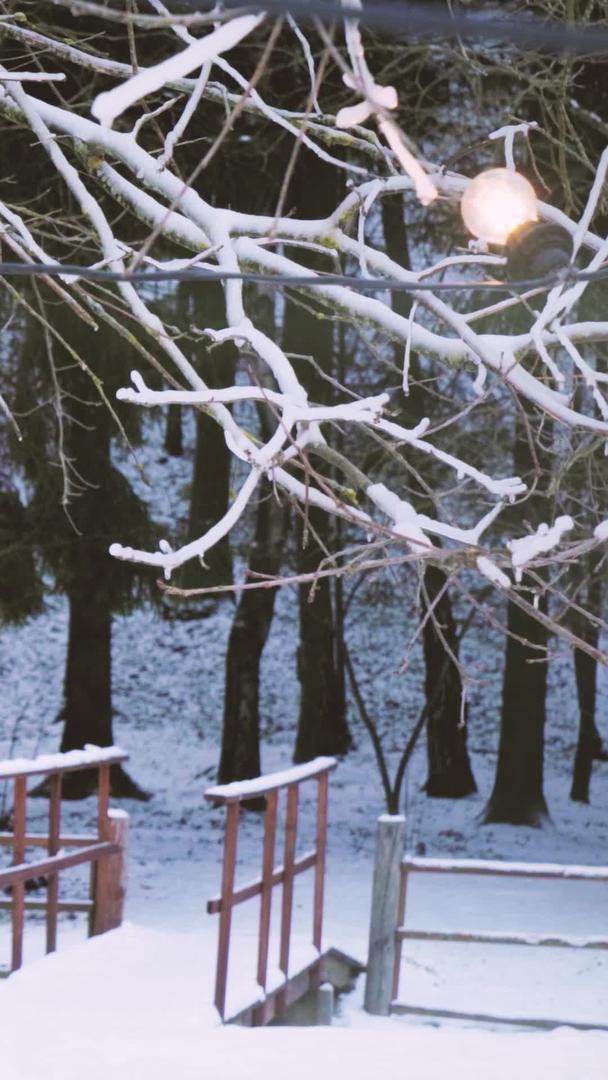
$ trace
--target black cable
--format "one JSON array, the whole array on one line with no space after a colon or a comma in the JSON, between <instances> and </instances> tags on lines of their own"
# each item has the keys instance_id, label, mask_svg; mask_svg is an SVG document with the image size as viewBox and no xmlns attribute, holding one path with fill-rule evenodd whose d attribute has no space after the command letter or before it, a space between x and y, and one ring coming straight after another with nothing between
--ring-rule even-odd
<instances>
[{"instance_id":1,"label":"black cable","mask_svg":"<svg viewBox=\"0 0 608 1080\"><path fill-rule=\"evenodd\" d=\"M360 9L348 0L343 4L330 0L266 0L245 4L240 0L228 0L223 6L223 12L239 13L267 11L278 14L290 13L308 21L314 17L330 21L351 17L366 25L395 32L401 31L408 36L491 41L577 55L595 55L608 53L608 23L603 27L601 23L564 25L554 21L542 21L519 13L517 18L505 18L500 15L490 15L487 11L475 12L449 11L429 3L410 3L405 0L365 0ZM184 8L206 14L210 9L200 6L200 0L178 0L171 14L180 14Z\"/></svg>"},{"instance_id":2,"label":"black cable","mask_svg":"<svg viewBox=\"0 0 608 1080\"><path fill-rule=\"evenodd\" d=\"M165 281L219 282L233 280L262 285L296 287L340 286L361 292L387 291L396 292L441 292L462 291L467 292L485 290L520 293L534 289L546 289L578 282L602 280L608 277L608 266L591 272L570 267L552 276L511 281L465 281L445 280L437 282L425 281L404 281L388 278L359 277L335 274L301 275L277 275L254 272L243 272L197 268L112 271L79 266L75 264L0 262L0 276L47 276L55 278L65 275L73 275L85 280L105 282L127 282L141 284Z\"/></svg>"}]
</instances>

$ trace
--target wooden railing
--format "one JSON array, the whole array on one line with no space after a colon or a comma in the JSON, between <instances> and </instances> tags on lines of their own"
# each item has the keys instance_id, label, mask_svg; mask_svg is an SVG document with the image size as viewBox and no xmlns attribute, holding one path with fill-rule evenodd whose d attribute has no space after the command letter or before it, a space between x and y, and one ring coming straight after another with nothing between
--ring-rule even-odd
<instances>
[{"instance_id":1,"label":"wooden railing","mask_svg":"<svg viewBox=\"0 0 608 1080\"><path fill-rule=\"evenodd\" d=\"M406 925L406 905L408 880L411 875L417 873L473 875L533 879L580 881L608 883L608 868L601 867L551 864L533 864L466 859L458 860L407 857L401 863L401 880L394 960L392 995L393 1005L398 1002L403 941L409 940L432 941L532 946L596 949L608 949L608 937L585 936L576 937L553 934L544 934L492 931L453 931L409 929Z\"/></svg>"},{"instance_id":2,"label":"wooden railing","mask_svg":"<svg viewBox=\"0 0 608 1080\"><path fill-rule=\"evenodd\" d=\"M124 864L129 815L109 808L111 766L127 761L128 755L117 747L103 748L91 747L84 750L44 756L31 760L17 759L0 762L0 783L13 783L12 832L0 832L0 847L11 848L12 865L0 869L0 891L11 895L0 900L0 909L10 909L12 926L10 973L22 966L25 911L42 909L46 914L46 953L54 952L57 946L58 914L62 912L86 912L89 916L89 935L99 934L119 926L122 920L124 896ZM61 833L62 782L64 773L85 770L98 770L97 834L91 835L69 835ZM30 777L47 778L49 799L47 833L35 834L27 833L27 784ZM59 872L87 863L91 866L90 898L86 900L59 899ZM26 883L46 878L46 900L31 899L26 896ZM28 848L46 848L44 858L26 859Z\"/></svg>"},{"instance_id":3,"label":"wooden railing","mask_svg":"<svg viewBox=\"0 0 608 1080\"><path fill-rule=\"evenodd\" d=\"M282 885L282 899L280 923L279 966L286 984L290 976L290 950L294 884L295 877L311 868L315 871L312 923L312 945L321 953L328 806L328 790L329 774L338 764L331 758L318 758L312 762L281 772L246 781L214 787L206 791L205 796L212 803L226 806L226 817L221 894L208 902L207 912L220 914L214 1001L222 1020L226 1020L226 1000L232 914L233 907L253 897L261 896L256 978L262 993L266 994L272 899L272 891L275 886ZM240 807L241 802L261 797L266 798L261 876L235 890L235 878ZM317 786L316 843L314 850L296 858L296 848L300 785L313 780ZM286 793L283 864L275 866L275 858L279 792L284 789Z\"/></svg>"}]
</instances>

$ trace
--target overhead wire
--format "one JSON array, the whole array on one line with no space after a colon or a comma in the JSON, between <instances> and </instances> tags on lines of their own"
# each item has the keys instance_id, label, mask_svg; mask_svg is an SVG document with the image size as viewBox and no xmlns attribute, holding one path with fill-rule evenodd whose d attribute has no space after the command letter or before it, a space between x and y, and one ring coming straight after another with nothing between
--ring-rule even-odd
<instances>
[{"instance_id":1,"label":"overhead wire","mask_svg":"<svg viewBox=\"0 0 608 1080\"><path fill-rule=\"evenodd\" d=\"M234 0L228 0L217 8L217 18L254 11L294 15L304 19L324 18L330 21L351 18L371 27L418 36L492 41L579 55L595 55L608 53L608 18L604 28L601 23L564 25L554 21L544 21L519 13L516 19L487 12L466 12L453 9L447 10L431 3L411 3L406 0L366 0L360 5L347 0L342 3L331 0L261 0L247 4ZM205 18L214 9L210 6L204 9L199 0L179 0L175 8L199 11ZM179 16L181 9L170 12Z\"/></svg>"},{"instance_id":2,"label":"overhead wire","mask_svg":"<svg viewBox=\"0 0 608 1080\"><path fill-rule=\"evenodd\" d=\"M518 293L536 289L548 289L580 282L590 282L608 278L608 266L589 271L568 267L549 276L515 280L444 280L436 282L369 277L326 273L292 275L282 274L269 274L252 271L232 271L199 267L144 269L117 271L74 264L11 262L0 262L0 276L75 277L84 280L113 283L124 282L139 284L166 282L218 282L235 280L264 286L304 288L331 286L345 287L360 292L388 291L395 292L468 292L484 290Z\"/></svg>"}]
</instances>

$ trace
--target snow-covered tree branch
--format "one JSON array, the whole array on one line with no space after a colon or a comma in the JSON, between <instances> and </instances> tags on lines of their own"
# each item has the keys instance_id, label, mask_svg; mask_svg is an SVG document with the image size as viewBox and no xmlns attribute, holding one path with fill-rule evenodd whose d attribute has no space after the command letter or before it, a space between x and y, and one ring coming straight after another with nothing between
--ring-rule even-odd
<instances>
[{"instance_id":1,"label":"snow-covered tree branch","mask_svg":"<svg viewBox=\"0 0 608 1080\"><path fill-rule=\"evenodd\" d=\"M155 2L150 4L167 27L162 57L134 72L131 65L9 19L2 30L17 46L37 52L42 71L17 79L8 62L0 71L0 115L42 146L57 179L57 206L68 196L77 207L87 236L81 265L118 271L202 269L218 274L225 296L225 326L198 325L195 332L213 344L233 343L242 358L235 384L211 388L180 342L191 329L157 313L144 288L126 279L116 286L123 310L137 328L142 351L159 358L170 382L152 387L143 366L117 395L121 401L153 409L176 405L202 410L217 423L238 466L237 490L228 511L197 539L174 547L174 537L160 537L156 550L137 549L122 535L110 548L113 557L160 568L168 580L175 569L211 550L238 522L265 477L278 495L346 520L353 540L372 537L453 569L473 568L499 590L515 589L523 571L567 558L564 533L576 535L575 544L599 547L606 542L606 507L591 505L578 521L555 502L553 517L540 526L527 524L535 490L511 470L496 429L511 431L521 410L559 432L561 464L608 438L607 375L598 368L592 346L608 341L608 318L590 316L583 305L590 283L559 284L541 293L517 293L496 303L484 287L505 260L482 245L431 254L418 270L388 254L375 226L382 202L405 196L409 213L458 221L460 200L470 179L424 158L398 126L398 93L375 79L365 55L363 30L347 19L344 42L327 39L328 60L343 76L343 101L337 115L322 113L324 84L315 89L313 114L286 109L269 84L254 86L246 48L266 43L274 23L263 15L238 16L193 31ZM205 197L204 174L188 176L179 159L201 101L219 103L242 138L252 140L268 125L348 183L329 214L314 219L257 212ZM245 284L248 271L276 276L276 298L285 290L313 302L316 314L342 322L358 337L358 364L364 364L369 341L381 356L397 343L404 353L404 371L389 389L352 389L329 406L310 398L302 368L257 317L257 292ZM578 220L541 201L540 219L560 225L572 235L581 269L598 271L608 258L608 242L591 231L608 159L601 157L586 207ZM61 264L57 243L49 246L42 221L16 197L0 207L3 235L16 259ZM411 353L422 359L427 378L441 387L441 411L416 416L409 427L401 415ZM414 468L429 466L433 511L417 509L417 498L395 473L365 453L371 438ZM109 294L68 272L60 286L82 314L113 314ZM115 84L76 104L45 86L65 64L73 81L88 73ZM322 281L336 266L346 277L371 276L388 282L370 295L353 286ZM527 138L530 125L507 125L491 134L497 146L503 138L507 168L514 166L515 134ZM271 434L250 430L242 408L253 403L267 411ZM314 64L304 23L295 30L314 89ZM392 303L390 285L406 285L412 304L406 315ZM446 274L462 283L462 293L433 290ZM514 502L522 507L519 524L508 509ZM445 419L445 403L451 396L451 419ZM334 446L337 431L348 452ZM379 135L362 125L376 121Z\"/></svg>"}]
</instances>

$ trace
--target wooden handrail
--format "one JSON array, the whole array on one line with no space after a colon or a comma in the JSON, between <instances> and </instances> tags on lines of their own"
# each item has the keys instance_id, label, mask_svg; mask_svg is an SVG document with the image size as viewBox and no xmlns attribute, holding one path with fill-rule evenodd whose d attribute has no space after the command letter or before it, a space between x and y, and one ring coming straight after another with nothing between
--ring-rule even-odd
<instances>
[{"instance_id":1,"label":"wooden handrail","mask_svg":"<svg viewBox=\"0 0 608 1080\"><path fill-rule=\"evenodd\" d=\"M121 764L127 761L129 756L127 752L118 747L105 748L92 747L83 749L48 755L41 755L33 759L10 759L0 763L0 782L21 777L48 776L87 769L97 769L105 765Z\"/></svg>"},{"instance_id":2,"label":"wooden handrail","mask_svg":"<svg viewBox=\"0 0 608 1080\"><path fill-rule=\"evenodd\" d=\"M265 795L293 785L298 785L304 781L315 778L334 770L337 766L336 759L328 757L318 757L312 761L278 772L243 781L238 781L223 785L217 785L205 791L205 799L218 804L226 804L232 802L240 802Z\"/></svg>"},{"instance_id":3,"label":"wooden handrail","mask_svg":"<svg viewBox=\"0 0 608 1080\"><path fill-rule=\"evenodd\" d=\"M204 795L209 801L226 807L226 819L221 894L208 901L207 912L220 914L214 1002L221 1018L225 1020L229 953L233 906L261 895L257 966L257 981L264 996L266 991L272 898L272 889L278 885L282 886L280 925L279 964L287 986L289 971L294 882L296 876L309 869L315 870L313 912L312 943L319 953L321 949L328 804L328 775L338 765L334 758L318 758L311 762L280 772L237 783L216 786L207 790ZM235 880L240 804L252 798L266 796L261 876L235 890ZM317 786L316 848L298 857L296 851L299 797L300 784L313 780ZM283 864L274 866L279 792L284 789L287 794ZM258 1023L264 1023L264 1005L258 1011ZM285 999L277 1005L277 1015L284 1011Z\"/></svg>"}]
</instances>

